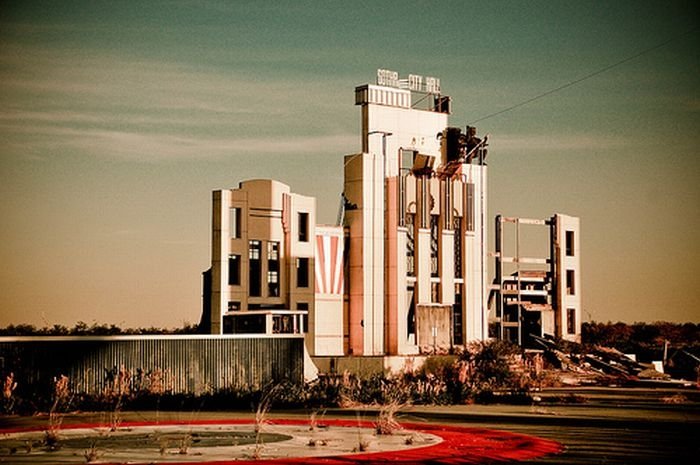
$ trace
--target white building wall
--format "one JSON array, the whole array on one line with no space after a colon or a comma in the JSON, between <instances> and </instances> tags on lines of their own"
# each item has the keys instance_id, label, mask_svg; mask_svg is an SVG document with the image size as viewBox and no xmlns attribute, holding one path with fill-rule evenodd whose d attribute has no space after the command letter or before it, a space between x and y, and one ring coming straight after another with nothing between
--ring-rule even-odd
<instances>
[{"instance_id":1,"label":"white building wall","mask_svg":"<svg viewBox=\"0 0 700 465\"><path fill-rule=\"evenodd\" d=\"M486 301L487 297L487 249L486 245L487 229L486 215L487 211L487 167L483 165L463 165L464 182L474 183L474 231L468 231L464 240L465 256L464 278L465 300L465 332L466 342L486 339L488 335L488 317ZM464 211L466 218L467 208L465 204ZM468 201L465 195L464 202Z\"/></svg>"},{"instance_id":2,"label":"white building wall","mask_svg":"<svg viewBox=\"0 0 700 465\"><path fill-rule=\"evenodd\" d=\"M557 336L570 341L580 342L582 312L581 307L580 232L580 222L579 218L556 213L554 217L555 225L555 246L558 264L557 289L557 296L559 303L559 308L555 316L556 320ZM566 235L567 231L572 232L574 241L571 255L567 254L567 242ZM568 321L569 308L573 310L575 316L574 331L570 333ZM574 275L573 294L566 291L570 284L568 280L569 276L567 271L572 271Z\"/></svg>"}]
</instances>

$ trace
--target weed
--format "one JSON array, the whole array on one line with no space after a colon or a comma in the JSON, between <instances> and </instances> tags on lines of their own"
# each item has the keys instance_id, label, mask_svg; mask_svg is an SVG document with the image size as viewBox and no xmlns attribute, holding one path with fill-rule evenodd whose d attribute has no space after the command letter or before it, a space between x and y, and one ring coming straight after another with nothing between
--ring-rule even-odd
<instances>
[{"instance_id":1,"label":"weed","mask_svg":"<svg viewBox=\"0 0 700 465\"><path fill-rule=\"evenodd\" d=\"M260 433L267 422L267 417L274 401L281 387L280 385L274 385L265 389L264 389L262 393L256 409L255 418L255 424L254 429L257 435Z\"/></svg>"},{"instance_id":2,"label":"weed","mask_svg":"<svg viewBox=\"0 0 700 465\"><path fill-rule=\"evenodd\" d=\"M15 379L14 374L12 371L9 375L5 376L5 379L3 383L3 409L4 413L8 414L12 414L14 410L15 401L14 392L18 385Z\"/></svg>"},{"instance_id":3,"label":"weed","mask_svg":"<svg viewBox=\"0 0 700 465\"><path fill-rule=\"evenodd\" d=\"M380 406L380 408L377 421L375 423L375 430L378 435L391 435L396 431L402 429L395 417L397 412L406 405L396 400L390 400L390 401Z\"/></svg>"},{"instance_id":4,"label":"weed","mask_svg":"<svg viewBox=\"0 0 700 465\"><path fill-rule=\"evenodd\" d=\"M358 445L354 450L353 448L353 452L364 452L368 450L370 446L370 442L368 438L364 437L360 437L358 440Z\"/></svg>"},{"instance_id":5,"label":"weed","mask_svg":"<svg viewBox=\"0 0 700 465\"><path fill-rule=\"evenodd\" d=\"M54 393L52 406L49 412L48 428L45 432L45 444L49 450L55 450L60 447L58 434L61 428L63 420L63 416L60 411L70 403L69 377L61 374L59 378L54 378Z\"/></svg>"},{"instance_id":6,"label":"weed","mask_svg":"<svg viewBox=\"0 0 700 465\"><path fill-rule=\"evenodd\" d=\"M186 455L189 453L189 449L192 443L192 436L190 433L186 433L180 440L178 454L182 455Z\"/></svg>"},{"instance_id":7,"label":"weed","mask_svg":"<svg viewBox=\"0 0 700 465\"><path fill-rule=\"evenodd\" d=\"M86 460L87 463L91 463L99 459L100 453L99 453L95 442L92 442L90 448L84 451L84 456Z\"/></svg>"}]
</instances>

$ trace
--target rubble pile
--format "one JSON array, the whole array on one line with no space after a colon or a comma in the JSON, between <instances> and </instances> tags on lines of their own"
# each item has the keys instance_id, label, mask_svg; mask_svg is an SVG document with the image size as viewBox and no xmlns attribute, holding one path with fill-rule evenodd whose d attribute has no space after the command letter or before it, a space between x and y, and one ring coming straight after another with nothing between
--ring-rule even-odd
<instances>
[{"instance_id":1,"label":"rubble pile","mask_svg":"<svg viewBox=\"0 0 700 465\"><path fill-rule=\"evenodd\" d=\"M565 385L575 385L650 384L658 382L673 383L669 376L656 370L653 364L639 362L613 348L598 346L586 349L583 345L567 342L562 344L550 339L533 336L534 341L540 346L548 363L559 371L559 381Z\"/></svg>"}]
</instances>

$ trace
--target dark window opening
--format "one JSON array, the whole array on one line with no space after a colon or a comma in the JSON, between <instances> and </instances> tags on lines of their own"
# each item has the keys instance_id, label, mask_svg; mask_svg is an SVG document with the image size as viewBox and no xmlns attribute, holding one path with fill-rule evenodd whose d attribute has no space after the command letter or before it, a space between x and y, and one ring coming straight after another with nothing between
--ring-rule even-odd
<instances>
[{"instance_id":1,"label":"dark window opening","mask_svg":"<svg viewBox=\"0 0 700 465\"><path fill-rule=\"evenodd\" d=\"M228 304L228 311L231 312L240 310L240 302L238 301L229 301Z\"/></svg>"},{"instance_id":2,"label":"dark window opening","mask_svg":"<svg viewBox=\"0 0 700 465\"><path fill-rule=\"evenodd\" d=\"M407 230L406 252L407 266L407 276L415 276L415 237L414 230L415 214L407 213L405 221Z\"/></svg>"},{"instance_id":3,"label":"dark window opening","mask_svg":"<svg viewBox=\"0 0 700 465\"><path fill-rule=\"evenodd\" d=\"M431 269L431 277L439 277L439 261L438 257L439 251L439 238L438 240L439 232L439 217L436 215L431 215L430 220L431 235L430 236L430 247Z\"/></svg>"},{"instance_id":4,"label":"dark window opening","mask_svg":"<svg viewBox=\"0 0 700 465\"><path fill-rule=\"evenodd\" d=\"M308 231L309 227L308 220L309 214L304 212L298 212L298 238L299 242L309 242L309 235Z\"/></svg>"},{"instance_id":5,"label":"dark window opening","mask_svg":"<svg viewBox=\"0 0 700 465\"><path fill-rule=\"evenodd\" d=\"M573 308L568 308L567 311L567 333L570 334L575 334L576 332L576 310Z\"/></svg>"},{"instance_id":6,"label":"dark window opening","mask_svg":"<svg viewBox=\"0 0 700 465\"><path fill-rule=\"evenodd\" d=\"M309 258L303 257L297 259L297 287L301 288L305 288L309 287Z\"/></svg>"},{"instance_id":7,"label":"dark window opening","mask_svg":"<svg viewBox=\"0 0 700 465\"><path fill-rule=\"evenodd\" d=\"M469 232L474 232L475 228L475 189L473 183L466 183L466 230Z\"/></svg>"},{"instance_id":8,"label":"dark window opening","mask_svg":"<svg viewBox=\"0 0 700 465\"><path fill-rule=\"evenodd\" d=\"M257 297L261 296L261 242L257 240L253 240L249 242L249 295L252 297Z\"/></svg>"},{"instance_id":9,"label":"dark window opening","mask_svg":"<svg viewBox=\"0 0 700 465\"><path fill-rule=\"evenodd\" d=\"M222 330L223 334L232 334L234 331L234 320L232 316L224 316L223 319L223 326Z\"/></svg>"},{"instance_id":10,"label":"dark window opening","mask_svg":"<svg viewBox=\"0 0 700 465\"><path fill-rule=\"evenodd\" d=\"M566 291L567 295L575 295L575 274L574 270L567 270L566 273Z\"/></svg>"},{"instance_id":11,"label":"dark window opening","mask_svg":"<svg viewBox=\"0 0 700 465\"><path fill-rule=\"evenodd\" d=\"M455 285L455 302L453 306L453 345L463 345L463 323L462 294L461 285Z\"/></svg>"},{"instance_id":12,"label":"dark window opening","mask_svg":"<svg viewBox=\"0 0 700 465\"><path fill-rule=\"evenodd\" d=\"M414 335L416 331L415 312L415 307L414 288L408 288L408 292L409 306L407 314L407 332L409 336Z\"/></svg>"},{"instance_id":13,"label":"dark window opening","mask_svg":"<svg viewBox=\"0 0 700 465\"><path fill-rule=\"evenodd\" d=\"M228 278L228 285L240 285L241 255L229 255L228 270L229 275Z\"/></svg>"},{"instance_id":14,"label":"dark window opening","mask_svg":"<svg viewBox=\"0 0 700 465\"><path fill-rule=\"evenodd\" d=\"M234 207L230 209L230 237L236 239L241 237L241 223L242 219L241 212L241 208Z\"/></svg>"},{"instance_id":15,"label":"dark window opening","mask_svg":"<svg viewBox=\"0 0 700 465\"><path fill-rule=\"evenodd\" d=\"M461 228L462 222L462 218L457 216L453 218L454 240L454 274L455 278L462 278L462 240L463 234Z\"/></svg>"},{"instance_id":16,"label":"dark window opening","mask_svg":"<svg viewBox=\"0 0 700 465\"><path fill-rule=\"evenodd\" d=\"M265 315L247 315L245 316L236 316L231 318L233 325L233 334L265 334L266 328Z\"/></svg>"},{"instance_id":17,"label":"dark window opening","mask_svg":"<svg viewBox=\"0 0 700 465\"><path fill-rule=\"evenodd\" d=\"M569 256L574 256L574 231L566 231L565 243L566 249L566 255Z\"/></svg>"},{"instance_id":18,"label":"dark window opening","mask_svg":"<svg viewBox=\"0 0 700 465\"><path fill-rule=\"evenodd\" d=\"M268 288L268 295L271 297L279 297L280 293L279 274L280 265L279 264L279 242L268 242L268 274L267 278Z\"/></svg>"}]
</instances>

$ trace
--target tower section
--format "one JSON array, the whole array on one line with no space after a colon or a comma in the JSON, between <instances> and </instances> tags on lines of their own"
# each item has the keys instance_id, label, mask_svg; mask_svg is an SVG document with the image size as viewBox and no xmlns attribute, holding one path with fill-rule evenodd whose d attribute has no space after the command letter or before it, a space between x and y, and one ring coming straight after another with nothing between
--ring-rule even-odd
<instances>
[{"instance_id":1,"label":"tower section","mask_svg":"<svg viewBox=\"0 0 700 465\"><path fill-rule=\"evenodd\" d=\"M414 75L402 80L395 71L379 70L376 83L356 87L356 105L361 107L362 129L362 152L345 156L344 219L349 243L347 264L349 283L347 289L348 354L357 355L404 355L439 352L472 340L485 338L487 334L485 295L486 283L485 253L486 169L485 163L486 141L479 140L478 146L469 146L468 129L463 136L460 129L448 128L450 98L441 94L439 79Z\"/></svg>"}]
</instances>

